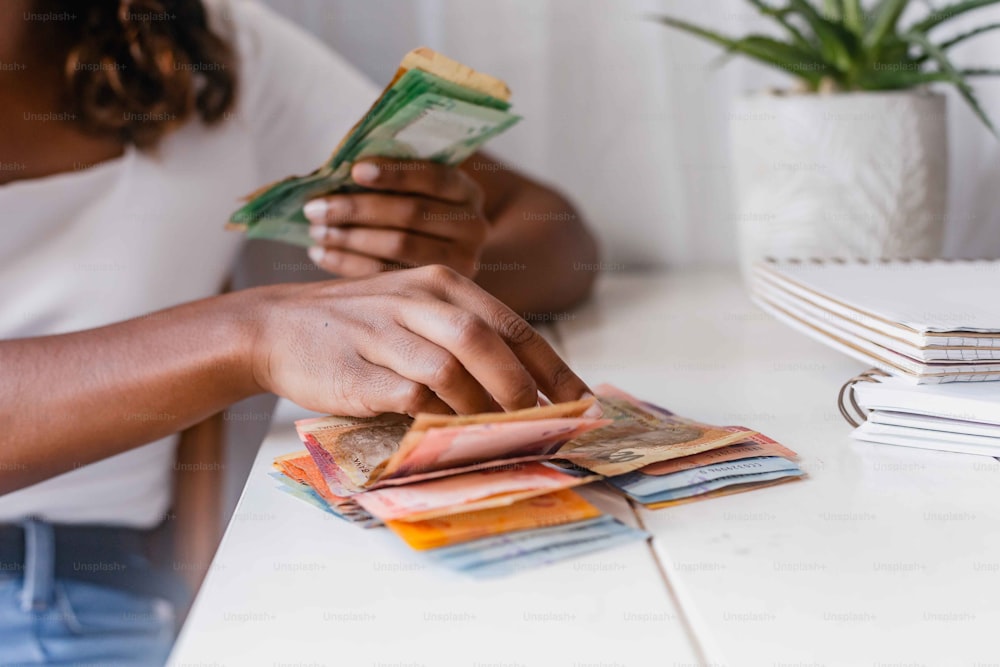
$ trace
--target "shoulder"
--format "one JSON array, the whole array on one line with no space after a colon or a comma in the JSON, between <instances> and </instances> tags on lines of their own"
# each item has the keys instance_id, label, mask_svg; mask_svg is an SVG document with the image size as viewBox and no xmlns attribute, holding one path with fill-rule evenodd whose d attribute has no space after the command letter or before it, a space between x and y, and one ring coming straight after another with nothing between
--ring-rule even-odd
<instances>
[{"instance_id":1,"label":"shoulder","mask_svg":"<svg viewBox=\"0 0 1000 667\"><path fill-rule=\"evenodd\" d=\"M292 173L306 173L326 159L333 148L379 94L379 89L344 58L313 35L256 0L204 0L214 27L236 50L239 87L234 115L236 126L244 132L256 155L262 181L276 180Z\"/></svg>"},{"instance_id":2,"label":"shoulder","mask_svg":"<svg viewBox=\"0 0 1000 667\"><path fill-rule=\"evenodd\" d=\"M262 81L270 85L281 86L283 81L294 81L305 73L322 75L328 85L341 85L374 90L374 86L344 58L310 33L257 0L204 0L214 27L231 42L236 52L240 67L240 76L247 89L252 90L255 84Z\"/></svg>"}]
</instances>

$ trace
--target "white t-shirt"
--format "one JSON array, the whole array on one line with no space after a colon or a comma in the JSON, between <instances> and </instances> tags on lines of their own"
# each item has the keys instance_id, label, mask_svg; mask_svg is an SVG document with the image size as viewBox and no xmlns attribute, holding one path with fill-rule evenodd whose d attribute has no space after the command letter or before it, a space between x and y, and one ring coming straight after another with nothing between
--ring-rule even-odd
<instances>
[{"instance_id":1,"label":"white t-shirt","mask_svg":"<svg viewBox=\"0 0 1000 667\"><path fill-rule=\"evenodd\" d=\"M57 334L101 326L218 293L225 282L242 243L242 235L222 229L241 197L261 185L294 173L307 173L321 163L379 93L374 85L311 36L253 1L210 2L213 19L237 50L240 68L239 97L225 122L210 128L195 120L164 139L154 151L127 150L123 156L88 169L0 185L0 339ZM54 521L154 527L169 509L177 436L173 436L0 497L0 523L34 515ZM154 418L162 410L150 404L136 418Z\"/></svg>"}]
</instances>

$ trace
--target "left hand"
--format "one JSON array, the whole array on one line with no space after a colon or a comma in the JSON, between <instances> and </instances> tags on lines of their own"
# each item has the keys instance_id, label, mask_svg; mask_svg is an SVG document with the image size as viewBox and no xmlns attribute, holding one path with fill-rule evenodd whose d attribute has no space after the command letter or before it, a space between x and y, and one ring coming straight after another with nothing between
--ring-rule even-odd
<instances>
[{"instance_id":1,"label":"left hand","mask_svg":"<svg viewBox=\"0 0 1000 667\"><path fill-rule=\"evenodd\" d=\"M308 250L310 258L321 268L345 277L361 277L389 270L435 264L445 265L470 278L474 276L489 227L483 208L483 193L478 184L458 168L427 161L369 158L352 165L352 177L358 184L375 191L352 194L335 194L309 201L303 211L311 223L310 234L317 244Z\"/></svg>"}]
</instances>

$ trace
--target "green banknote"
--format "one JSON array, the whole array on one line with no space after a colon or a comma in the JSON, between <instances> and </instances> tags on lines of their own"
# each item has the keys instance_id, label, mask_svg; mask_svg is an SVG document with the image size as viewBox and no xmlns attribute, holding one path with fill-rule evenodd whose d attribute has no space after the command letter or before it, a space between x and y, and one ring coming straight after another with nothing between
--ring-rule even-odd
<instances>
[{"instance_id":1,"label":"green banknote","mask_svg":"<svg viewBox=\"0 0 1000 667\"><path fill-rule=\"evenodd\" d=\"M520 117L510 113L507 102L419 69L409 69L389 87L337 148L330 160L309 175L288 178L260 190L230 217L231 226L246 230L248 237L278 240L302 246L312 245L302 207L311 199L331 193L363 191L350 177L351 164L362 158L373 157L428 160L451 165L459 164L470 156L483 144L519 121Z\"/></svg>"}]
</instances>

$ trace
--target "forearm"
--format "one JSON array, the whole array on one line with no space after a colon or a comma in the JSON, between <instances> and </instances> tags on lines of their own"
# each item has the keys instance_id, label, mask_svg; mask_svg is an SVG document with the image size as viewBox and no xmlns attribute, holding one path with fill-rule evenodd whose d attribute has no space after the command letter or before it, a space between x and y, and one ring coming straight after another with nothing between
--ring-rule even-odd
<instances>
[{"instance_id":1,"label":"forearm","mask_svg":"<svg viewBox=\"0 0 1000 667\"><path fill-rule=\"evenodd\" d=\"M493 229L480 261L475 281L521 315L544 314L565 310L577 304L588 295L596 275L594 268L598 260L597 244L573 206L558 194L540 187L519 188L493 216Z\"/></svg>"},{"instance_id":2,"label":"forearm","mask_svg":"<svg viewBox=\"0 0 1000 667\"><path fill-rule=\"evenodd\" d=\"M179 431L258 391L250 359L254 325L253 290L186 304L140 318L99 328L63 335L0 341L0 493L8 492Z\"/></svg>"}]
</instances>

